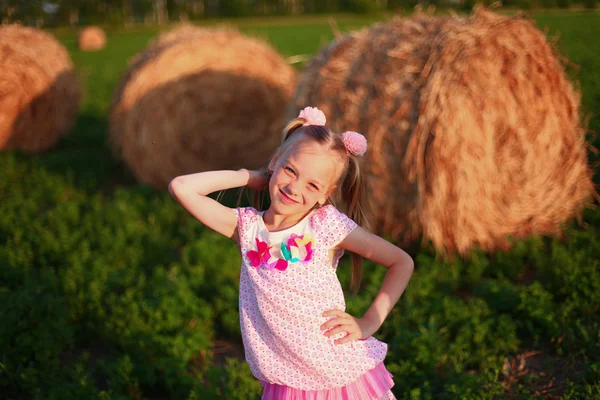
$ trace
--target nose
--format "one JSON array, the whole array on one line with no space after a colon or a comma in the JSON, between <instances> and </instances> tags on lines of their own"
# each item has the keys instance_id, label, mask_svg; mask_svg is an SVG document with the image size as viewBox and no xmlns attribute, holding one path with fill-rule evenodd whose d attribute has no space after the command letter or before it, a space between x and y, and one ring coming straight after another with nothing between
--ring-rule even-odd
<instances>
[{"instance_id":1,"label":"nose","mask_svg":"<svg viewBox=\"0 0 600 400\"><path fill-rule=\"evenodd\" d=\"M293 179L288 183L287 187L289 194L294 196L298 194L299 193L298 186L299 188L297 179Z\"/></svg>"}]
</instances>

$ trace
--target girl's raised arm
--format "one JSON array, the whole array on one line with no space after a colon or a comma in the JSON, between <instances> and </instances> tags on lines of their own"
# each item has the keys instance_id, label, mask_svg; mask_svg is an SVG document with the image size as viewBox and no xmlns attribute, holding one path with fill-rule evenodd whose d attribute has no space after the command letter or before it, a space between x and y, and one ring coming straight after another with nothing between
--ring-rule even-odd
<instances>
[{"instance_id":1,"label":"girl's raised arm","mask_svg":"<svg viewBox=\"0 0 600 400\"><path fill-rule=\"evenodd\" d=\"M242 169L237 171L226 170L220 171L211 171L179 176L173 179L169 185L169 190L172 196L191 214L199 221L216 232L220 233L236 242L238 241L237 230L237 219L232 209L207 196L211 193L222 190L249 185L254 188L258 188L266 183L266 178L259 172Z\"/></svg>"}]
</instances>

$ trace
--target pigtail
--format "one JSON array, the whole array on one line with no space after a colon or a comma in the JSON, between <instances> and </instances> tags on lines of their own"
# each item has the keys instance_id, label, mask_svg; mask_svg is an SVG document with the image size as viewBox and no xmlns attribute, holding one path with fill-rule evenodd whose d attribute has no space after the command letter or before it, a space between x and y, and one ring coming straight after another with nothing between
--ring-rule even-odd
<instances>
[{"instance_id":1,"label":"pigtail","mask_svg":"<svg viewBox=\"0 0 600 400\"><path fill-rule=\"evenodd\" d=\"M291 120L282 131L281 141L282 145L291 135L291 134L306 123L306 120L303 118L296 118L292 120Z\"/></svg>"},{"instance_id":2,"label":"pigtail","mask_svg":"<svg viewBox=\"0 0 600 400\"><path fill-rule=\"evenodd\" d=\"M342 200L345 204L348 217L355 221L358 225L370 231L370 227L366 217L367 211L367 203L364 197L366 192L364 187L365 183L361 173L359 162L355 156L349 156L348 166L341 188L341 196ZM350 287L353 294L357 294L362 278L362 263L363 259L359 254L352 253L352 260L353 268Z\"/></svg>"}]
</instances>

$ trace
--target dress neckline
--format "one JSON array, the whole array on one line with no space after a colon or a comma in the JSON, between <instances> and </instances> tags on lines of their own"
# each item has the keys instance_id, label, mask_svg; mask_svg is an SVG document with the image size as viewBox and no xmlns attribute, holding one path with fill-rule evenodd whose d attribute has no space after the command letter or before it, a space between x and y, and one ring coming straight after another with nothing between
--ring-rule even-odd
<instances>
[{"instance_id":1,"label":"dress neckline","mask_svg":"<svg viewBox=\"0 0 600 400\"><path fill-rule=\"evenodd\" d=\"M263 211L259 212L259 221L262 226L262 227L268 234L275 235L284 234L292 230L293 230L303 224L316 211L316 209L313 209L299 221L295 224L287 228L280 230L275 231L271 231L267 228L263 218L264 216L265 211Z\"/></svg>"}]
</instances>

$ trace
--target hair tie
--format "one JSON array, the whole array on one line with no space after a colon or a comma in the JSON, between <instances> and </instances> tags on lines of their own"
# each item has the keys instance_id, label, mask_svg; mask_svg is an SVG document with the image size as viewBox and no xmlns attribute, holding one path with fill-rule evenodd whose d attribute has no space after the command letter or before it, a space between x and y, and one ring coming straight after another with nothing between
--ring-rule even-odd
<instances>
[{"instance_id":1,"label":"hair tie","mask_svg":"<svg viewBox=\"0 0 600 400\"><path fill-rule=\"evenodd\" d=\"M323 112L316 107L307 107L300 111L298 118L302 118L306 120L306 122L304 125L326 125L326 118Z\"/></svg>"},{"instance_id":2,"label":"hair tie","mask_svg":"<svg viewBox=\"0 0 600 400\"><path fill-rule=\"evenodd\" d=\"M347 131L342 134L342 140L345 146L347 151L351 154L357 156L363 156L367 149L367 141L365 137L361 134L357 132L351 131Z\"/></svg>"}]
</instances>

